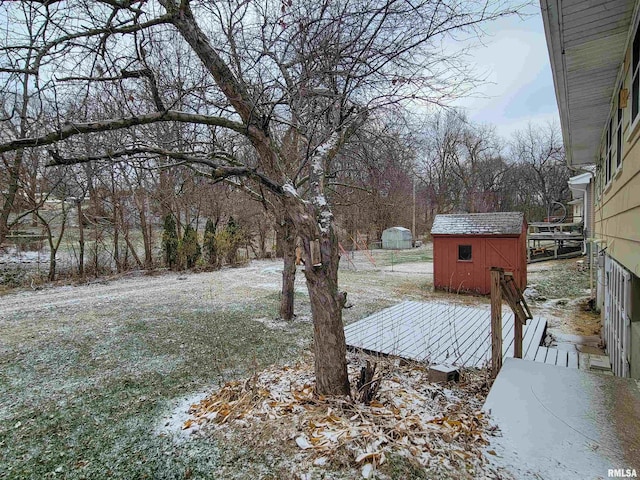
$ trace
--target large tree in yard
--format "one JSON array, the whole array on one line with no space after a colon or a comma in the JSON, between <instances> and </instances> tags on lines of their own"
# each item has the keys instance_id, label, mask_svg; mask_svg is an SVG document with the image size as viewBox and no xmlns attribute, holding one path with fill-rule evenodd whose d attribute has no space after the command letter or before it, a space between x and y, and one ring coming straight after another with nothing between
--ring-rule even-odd
<instances>
[{"instance_id":1,"label":"large tree in yard","mask_svg":"<svg viewBox=\"0 0 640 480\"><path fill-rule=\"evenodd\" d=\"M51 165L68 165L99 160L143 161L149 164L188 164L217 181L227 181L268 205L286 230L301 238L314 327L316 389L319 394L349 394L342 312L347 296L337 288L339 255L326 178L333 162L358 129L371 118L410 102L440 104L465 92L472 83L460 59L441 47L458 35L476 35L481 23L513 12L514 6L500 0L289 0L275 1L103 0L70 2L39 0L1 3L7 23L24 14L36 19L39 35L33 42L21 42L21 27L9 25L1 41L0 71L8 80L29 74L34 80L29 89L45 83L50 87L39 101L53 106L61 113L56 124L29 135L17 135L0 145L0 154L48 145ZM68 122L62 115L82 96L105 83L119 111L111 116ZM90 136L101 148L88 155L79 148L80 138ZM176 141L175 128L188 129L190 142ZM117 129L119 134L107 144L99 140ZM321 261L311 258L317 244Z\"/></svg>"}]
</instances>

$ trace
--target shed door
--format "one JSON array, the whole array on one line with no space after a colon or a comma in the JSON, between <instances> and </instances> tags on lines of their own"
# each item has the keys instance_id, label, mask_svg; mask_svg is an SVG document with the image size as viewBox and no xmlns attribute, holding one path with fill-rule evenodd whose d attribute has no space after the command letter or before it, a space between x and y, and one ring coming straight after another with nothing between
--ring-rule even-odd
<instances>
[{"instance_id":1,"label":"shed door","mask_svg":"<svg viewBox=\"0 0 640 480\"><path fill-rule=\"evenodd\" d=\"M491 267L500 267L510 272L514 272L514 277L519 284L520 280L517 269L518 263L518 241L511 238L487 238L485 246L485 263L486 269L485 276L485 286L487 291L490 291L490 274L489 272Z\"/></svg>"}]
</instances>

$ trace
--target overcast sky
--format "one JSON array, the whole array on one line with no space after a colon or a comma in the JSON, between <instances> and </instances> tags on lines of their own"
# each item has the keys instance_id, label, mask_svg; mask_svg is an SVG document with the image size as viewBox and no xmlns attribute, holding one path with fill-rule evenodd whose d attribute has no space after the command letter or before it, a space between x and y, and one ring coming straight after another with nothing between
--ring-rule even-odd
<instances>
[{"instance_id":1,"label":"overcast sky","mask_svg":"<svg viewBox=\"0 0 640 480\"><path fill-rule=\"evenodd\" d=\"M498 134L507 139L514 131L525 128L529 122L538 123L553 121L560 125L543 25L539 7L534 7L527 11L532 14L523 19L515 17L500 20L490 25L485 29L489 35L484 38L483 45L474 48L471 58L477 71L486 73L488 83L479 87L474 97L458 101L456 105L466 110L469 118L475 122L494 125Z\"/></svg>"}]
</instances>

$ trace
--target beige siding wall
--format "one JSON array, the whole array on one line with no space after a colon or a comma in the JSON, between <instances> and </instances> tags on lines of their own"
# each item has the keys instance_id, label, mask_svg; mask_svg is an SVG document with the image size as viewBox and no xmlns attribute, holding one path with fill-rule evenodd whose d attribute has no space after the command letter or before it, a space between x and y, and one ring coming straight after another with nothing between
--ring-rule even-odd
<instances>
[{"instance_id":1,"label":"beige siding wall","mask_svg":"<svg viewBox=\"0 0 640 480\"><path fill-rule=\"evenodd\" d=\"M622 165L620 169L612 175L611 181L606 185L604 164L599 165L598 172L600 179L596 183L599 192L596 196L595 215L595 236L606 241L598 247L606 247L607 253L636 275L640 277L640 122L630 126L630 118L631 102L629 98L628 106L623 109L623 120L622 124L623 132ZM631 89L630 75L628 71L624 76L623 88ZM618 106L616 97L612 106L612 113L614 116ZM626 67L630 62L625 62Z\"/></svg>"},{"instance_id":2,"label":"beige siding wall","mask_svg":"<svg viewBox=\"0 0 640 480\"><path fill-rule=\"evenodd\" d=\"M608 253L636 275L640 276L640 143L626 156L623 162L622 172L619 177L614 179L609 190L604 192L600 204L596 206L595 218L596 236L605 240Z\"/></svg>"}]
</instances>

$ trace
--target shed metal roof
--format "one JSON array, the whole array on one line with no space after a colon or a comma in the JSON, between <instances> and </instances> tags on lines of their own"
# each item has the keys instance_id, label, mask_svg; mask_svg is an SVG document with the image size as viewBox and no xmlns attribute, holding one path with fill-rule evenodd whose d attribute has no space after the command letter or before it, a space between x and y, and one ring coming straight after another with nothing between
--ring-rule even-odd
<instances>
[{"instance_id":1,"label":"shed metal roof","mask_svg":"<svg viewBox=\"0 0 640 480\"><path fill-rule=\"evenodd\" d=\"M524 216L523 212L495 212L491 213L459 214L440 214L435 217L431 232L432 235L519 235L522 231Z\"/></svg>"},{"instance_id":2,"label":"shed metal roof","mask_svg":"<svg viewBox=\"0 0 640 480\"><path fill-rule=\"evenodd\" d=\"M397 226L395 227L390 227L384 230L385 232L388 231L397 231L410 232L410 230L409 229L404 227Z\"/></svg>"}]
</instances>

